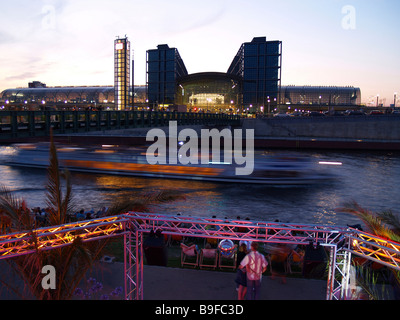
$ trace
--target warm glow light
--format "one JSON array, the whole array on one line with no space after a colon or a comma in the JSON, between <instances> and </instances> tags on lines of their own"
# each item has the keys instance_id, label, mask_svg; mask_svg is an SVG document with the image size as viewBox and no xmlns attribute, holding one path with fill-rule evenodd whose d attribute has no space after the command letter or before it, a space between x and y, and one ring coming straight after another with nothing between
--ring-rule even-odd
<instances>
[{"instance_id":1,"label":"warm glow light","mask_svg":"<svg viewBox=\"0 0 400 320\"><path fill-rule=\"evenodd\" d=\"M124 48L124 44L122 43L117 43L115 47L116 50L123 50Z\"/></svg>"},{"instance_id":2,"label":"warm glow light","mask_svg":"<svg viewBox=\"0 0 400 320\"><path fill-rule=\"evenodd\" d=\"M333 165L340 166L344 163L340 162L336 162L324 161L320 161L319 164L324 165Z\"/></svg>"}]
</instances>

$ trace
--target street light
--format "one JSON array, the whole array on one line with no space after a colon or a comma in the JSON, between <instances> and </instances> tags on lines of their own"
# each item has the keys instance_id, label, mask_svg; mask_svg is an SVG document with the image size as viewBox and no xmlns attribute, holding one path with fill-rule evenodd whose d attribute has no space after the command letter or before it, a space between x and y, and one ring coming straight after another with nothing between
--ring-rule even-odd
<instances>
[{"instance_id":1,"label":"street light","mask_svg":"<svg viewBox=\"0 0 400 320\"><path fill-rule=\"evenodd\" d=\"M394 108L396 108L396 102L397 92L395 92L394 95Z\"/></svg>"},{"instance_id":2,"label":"street light","mask_svg":"<svg viewBox=\"0 0 400 320\"><path fill-rule=\"evenodd\" d=\"M377 94L377 100L376 107L380 106L379 105L379 94Z\"/></svg>"}]
</instances>

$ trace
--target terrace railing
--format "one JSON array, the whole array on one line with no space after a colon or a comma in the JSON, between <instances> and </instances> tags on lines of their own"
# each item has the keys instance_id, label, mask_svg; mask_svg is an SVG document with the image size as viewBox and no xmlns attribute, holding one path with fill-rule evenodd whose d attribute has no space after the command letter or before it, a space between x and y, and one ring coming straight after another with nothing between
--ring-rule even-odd
<instances>
[{"instance_id":1,"label":"terrace railing","mask_svg":"<svg viewBox=\"0 0 400 320\"><path fill-rule=\"evenodd\" d=\"M130 212L123 215L73 223L34 230L30 232L23 232L0 236L0 260L33 253L37 250L49 250L71 244L78 236L84 241L94 241L106 238L124 236L125 264L125 296L127 300L143 299L143 235L152 231L160 230L163 234L202 238L256 241L260 243L279 243L297 245L308 245L321 246L329 251L328 274L326 298L330 300L345 299L348 294L352 254L378 263L389 268L400 270L400 243L393 242L358 230L347 227L301 224L293 224L192 217L173 216Z\"/></svg>"}]
</instances>

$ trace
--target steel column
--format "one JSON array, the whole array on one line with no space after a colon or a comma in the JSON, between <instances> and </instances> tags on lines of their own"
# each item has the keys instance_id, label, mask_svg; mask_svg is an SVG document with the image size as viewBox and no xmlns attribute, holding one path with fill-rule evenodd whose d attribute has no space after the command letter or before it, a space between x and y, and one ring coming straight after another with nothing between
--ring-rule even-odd
<instances>
[{"instance_id":1,"label":"steel column","mask_svg":"<svg viewBox=\"0 0 400 320\"><path fill-rule=\"evenodd\" d=\"M328 278L327 295L327 300L340 300L348 298L348 292L350 277L351 256L351 252L346 250L342 250L338 251L335 245L331 247Z\"/></svg>"},{"instance_id":2,"label":"steel column","mask_svg":"<svg viewBox=\"0 0 400 320\"><path fill-rule=\"evenodd\" d=\"M334 288L335 288L336 262L336 258L337 250L336 246L331 246L330 249L330 255L328 273L327 292L326 299L328 300L332 300Z\"/></svg>"},{"instance_id":3,"label":"steel column","mask_svg":"<svg viewBox=\"0 0 400 320\"><path fill-rule=\"evenodd\" d=\"M130 221L128 227L131 231L127 234L126 234L124 239L125 261L125 268L124 266L125 274L125 294L126 300L143 300L143 234L138 229L134 230L134 226Z\"/></svg>"}]
</instances>

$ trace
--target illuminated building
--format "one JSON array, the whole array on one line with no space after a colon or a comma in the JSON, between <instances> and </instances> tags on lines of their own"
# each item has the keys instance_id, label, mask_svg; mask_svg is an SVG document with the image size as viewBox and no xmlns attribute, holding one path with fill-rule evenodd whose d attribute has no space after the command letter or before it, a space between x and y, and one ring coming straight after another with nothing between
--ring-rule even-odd
<instances>
[{"instance_id":1,"label":"illuminated building","mask_svg":"<svg viewBox=\"0 0 400 320\"><path fill-rule=\"evenodd\" d=\"M231 64L228 70L228 74L232 74L241 77L243 82L242 89L242 105L252 111L268 112L278 104L281 81L282 49L282 41L267 41L265 37L256 37L250 42L243 43Z\"/></svg>"},{"instance_id":2,"label":"illuminated building","mask_svg":"<svg viewBox=\"0 0 400 320\"><path fill-rule=\"evenodd\" d=\"M177 49L175 48L170 48L167 44L157 46L157 49L147 50L147 88L149 103L158 106L162 106L176 104L177 90L178 86L177 82L179 78L186 76L188 73L181 57Z\"/></svg>"},{"instance_id":3,"label":"illuminated building","mask_svg":"<svg viewBox=\"0 0 400 320\"><path fill-rule=\"evenodd\" d=\"M147 75L148 97L150 104L156 105L185 104L192 110L206 110L210 112L235 112L243 107L248 108L255 112L265 112L279 103L279 90L281 82L281 53L282 45L281 41L267 41L265 37L256 37L252 41L243 44L234 58L226 74L211 72L188 75L184 64L177 50L166 45L159 45L157 49L149 50L147 56Z\"/></svg>"},{"instance_id":4,"label":"illuminated building","mask_svg":"<svg viewBox=\"0 0 400 320\"><path fill-rule=\"evenodd\" d=\"M114 93L115 109L118 110L125 110L130 104L130 96L129 92L130 86L130 43L127 38L118 38L114 44L114 83L115 95Z\"/></svg>"},{"instance_id":5,"label":"illuminated building","mask_svg":"<svg viewBox=\"0 0 400 320\"><path fill-rule=\"evenodd\" d=\"M230 113L238 113L237 107L240 103L241 95L241 78L237 76L231 75L225 73L211 72L207 72L205 73L197 73L188 75L179 79L178 83L177 104L182 105L186 105L188 110L195 112Z\"/></svg>"},{"instance_id":6,"label":"illuminated building","mask_svg":"<svg viewBox=\"0 0 400 320\"><path fill-rule=\"evenodd\" d=\"M301 105L308 106L306 105L335 106L357 106L361 105L361 90L358 88L350 86L345 87L333 86L281 86L281 97L280 104L285 105Z\"/></svg>"},{"instance_id":7,"label":"illuminated building","mask_svg":"<svg viewBox=\"0 0 400 320\"><path fill-rule=\"evenodd\" d=\"M46 106L79 107L85 107L90 106L105 109L115 109L115 98L114 100L115 91L113 86L87 86L77 87L56 87L34 88L17 88L4 90L0 95L0 100L8 101L9 104L21 106L25 104L32 107L46 105ZM135 86L134 89L130 88L130 95L134 95L136 105L141 105L145 104L147 99L145 86Z\"/></svg>"},{"instance_id":8,"label":"illuminated building","mask_svg":"<svg viewBox=\"0 0 400 320\"><path fill-rule=\"evenodd\" d=\"M115 73L114 86L66 87L48 87L43 83L36 81L29 83L29 88L7 89L0 94L0 100L4 106L13 107L41 108L45 107L92 107L106 109L124 110L131 106L137 109L178 109L169 107L175 105L188 107L179 109L195 112L234 113L268 113L273 111L277 105L310 106L361 106L361 92L359 88L353 87L323 86L281 86L282 57L282 41L267 41L266 37L256 37L251 41L242 44L226 72L205 72L189 74L177 49L171 48L166 44L158 45L156 49L147 50L146 59L146 85L134 87L134 63L131 56L130 43L127 38L119 38L114 42L115 62Z\"/></svg>"}]
</instances>

